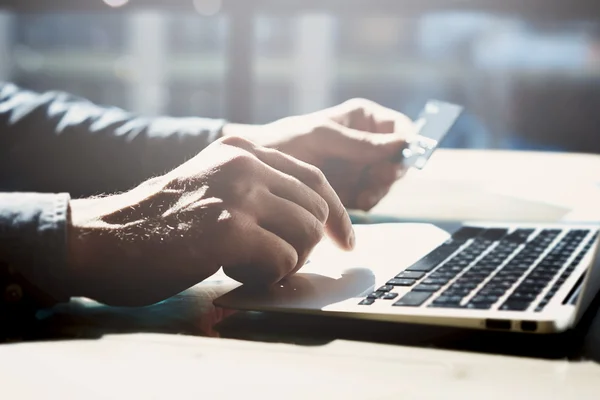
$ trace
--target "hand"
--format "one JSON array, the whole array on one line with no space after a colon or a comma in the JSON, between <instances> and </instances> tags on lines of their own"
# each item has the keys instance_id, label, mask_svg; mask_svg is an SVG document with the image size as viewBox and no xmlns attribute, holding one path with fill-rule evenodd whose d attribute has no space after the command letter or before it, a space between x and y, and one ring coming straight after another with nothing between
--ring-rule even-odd
<instances>
[{"instance_id":1,"label":"hand","mask_svg":"<svg viewBox=\"0 0 600 400\"><path fill-rule=\"evenodd\" d=\"M304 264L310 252L326 232L345 250L354 246L354 235L349 218L338 197L319 169L278 151L257 146L242 138L230 137L213 143L195 157L171 172L145 182L128 192L104 197L72 201L69 240L69 263L72 279L67 279L66 290L73 296L84 296L112 305L145 305L170 297L214 274L222 266L226 274L242 283L255 284L271 284L296 271Z\"/></svg>"},{"instance_id":2,"label":"hand","mask_svg":"<svg viewBox=\"0 0 600 400\"><path fill-rule=\"evenodd\" d=\"M322 169L343 202L347 207L368 210L378 203L388 192L392 184L405 173L400 164L390 161L414 132L412 121L404 115L373 102L362 99L353 99L337 106L310 114L286 118L263 126L257 126L230 124L225 126L223 133L224 137L233 134L245 137L254 142L267 147L275 148Z\"/></svg>"}]
</instances>

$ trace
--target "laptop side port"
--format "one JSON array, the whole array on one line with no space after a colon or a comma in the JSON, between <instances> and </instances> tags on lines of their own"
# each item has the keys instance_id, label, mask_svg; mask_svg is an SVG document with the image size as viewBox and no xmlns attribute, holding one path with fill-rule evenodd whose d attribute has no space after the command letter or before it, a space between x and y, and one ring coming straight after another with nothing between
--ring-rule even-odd
<instances>
[{"instance_id":1,"label":"laptop side port","mask_svg":"<svg viewBox=\"0 0 600 400\"><path fill-rule=\"evenodd\" d=\"M487 329L502 330L510 330L511 328L511 322L510 320L490 319L486 319L485 322L485 326Z\"/></svg>"},{"instance_id":2,"label":"laptop side port","mask_svg":"<svg viewBox=\"0 0 600 400\"><path fill-rule=\"evenodd\" d=\"M535 332L537 329L537 322L535 321L521 321L521 330L525 332Z\"/></svg>"}]
</instances>

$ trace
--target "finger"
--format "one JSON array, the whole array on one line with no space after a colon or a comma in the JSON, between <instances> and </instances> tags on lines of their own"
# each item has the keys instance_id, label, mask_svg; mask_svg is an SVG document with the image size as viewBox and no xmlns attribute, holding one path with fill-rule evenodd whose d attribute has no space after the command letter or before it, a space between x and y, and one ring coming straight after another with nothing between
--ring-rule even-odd
<instances>
[{"instance_id":1,"label":"finger","mask_svg":"<svg viewBox=\"0 0 600 400\"><path fill-rule=\"evenodd\" d=\"M353 120L354 124L348 126L360 129L363 127L369 127L363 130L375 133L396 133L410 136L414 131L413 121L407 116L395 110L383 106L373 101L359 98L355 98L347 101L333 108L330 117L337 118L340 114L350 115L354 116Z\"/></svg>"},{"instance_id":2,"label":"finger","mask_svg":"<svg viewBox=\"0 0 600 400\"><path fill-rule=\"evenodd\" d=\"M279 151L258 146L247 140L237 137L230 137L222 140L223 143L245 149L253 154L266 164L275 170L291 176L299 180L318 194L327 204L329 210L326 223L326 231L342 248L353 249L355 238L350 219L338 196L329 183L322 172L317 168ZM279 193L280 197L291 198L294 190L290 190L286 195ZM282 188L276 184L282 179L272 179L273 187Z\"/></svg>"},{"instance_id":3,"label":"finger","mask_svg":"<svg viewBox=\"0 0 600 400\"><path fill-rule=\"evenodd\" d=\"M264 148L255 148L255 155L264 162L273 168L279 171L292 176L299 180L316 192L319 196L323 198L327 204L329 210L326 223L326 231L342 248L351 249L354 247L354 233L350 219L345 209L338 196L329 183L322 172L317 168L278 151ZM288 196L279 196L286 198Z\"/></svg>"},{"instance_id":4,"label":"finger","mask_svg":"<svg viewBox=\"0 0 600 400\"><path fill-rule=\"evenodd\" d=\"M284 198L279 197L272 194L269 194L261 199L261 211L257 216L257 222L259 226L273 233L293 246L298 256L298 260L296 265L293 270L288 273L288 275L292 274L304 265L314 247L320 242L324 234L324 227L323 222L319 221L315 216L302 207Z\"/></svg>"},{"instance_id":5,"label":"finger","mask_svg":"<svg viewBox=\"0 0 600 400\"><path fill-rule=\"evenodd\" d=\"M368 164L384 160L389 159L400 152L406 142L407 138L404 134L396 133L373 133L352 129L332 121L325 126L321 135L323 147L328 149L331 157L335 157L363 164Z\"/></svg>"},{"instance_id":6,"label":"finger","mask_svg":"<svg viewBox=\"0 0 600 400\"><path fill-rule=\"evenodd\" d=\"M276 283L292 271L298 263L298 256L293 246L275 234L261 227L254 222L246 221L236 229L231 231L231 238L229 242L233 247L228 247L222 256L224 261L223 270L228 276L237 281L245 284L258 286Z\"/></svg>"},{"instance_id":7,"label":"finger","mask_svg":"<svg viewBox=\"0 0 600 400\"><path fill-rule=\"evenodd\" d=\"M301 207L318 221L322 224L326 224L329 216L329 206L326 200L313 189L297 178L286 173L282 174L280 171L269 165L268 173L270 176L269 183L269 190L272 195L286 200Z\"/></svg>"},{"instance_id":8,"label":"finger","mask_svg":"<svg viewBox=\"0 0 600 400\"><path fill-rule=\"evenodd\" d=\"M401 134L406 137L411 137L415 132L414 122L407 116L399 112L383 106L374 102L368 102L365 106L367 114L371 114L375 127L375 132L382 133L394 133Z\"/></svg>"},{"instance_id":9,"label":"finger","mask_svg":"<svg viewBox=\"0 0 600 400\"><path fill-rule=\"evenodd\" d=\"M275 195L293 202L301 206L323 223L327 222L329 211L329 206L325 199L314 190L298 179L290 174L285 173L283 174L276 168L261 160L268 167L267 172L270 183L269 190ZM260 159L259 154L271 152L284 154L277 151L261 148L251 142L244 139L237 138L227 140L228 145L233 140L234 145L244 149Z\"/></svg>"}]
</instances>

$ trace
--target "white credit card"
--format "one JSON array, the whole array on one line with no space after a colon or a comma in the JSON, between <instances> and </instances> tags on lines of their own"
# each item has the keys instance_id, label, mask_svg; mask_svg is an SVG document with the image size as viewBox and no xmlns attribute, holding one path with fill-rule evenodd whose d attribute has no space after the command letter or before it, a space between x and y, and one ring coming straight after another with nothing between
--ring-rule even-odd
<instances>
[{"instance_id":1,"label":"white credit card","mask_svg":"<svg viewBox=\"0 0 600 400\"><path fill-rule=\"evenodd\" d=\"M402 149L397 158L404 166L420 169L424 168L427 162L439 144L454 124L463 111L463 107L458 105L436 100L429 100L415 122L417 129L417 135L408 142Z\"/></svg>"}]
</instances>

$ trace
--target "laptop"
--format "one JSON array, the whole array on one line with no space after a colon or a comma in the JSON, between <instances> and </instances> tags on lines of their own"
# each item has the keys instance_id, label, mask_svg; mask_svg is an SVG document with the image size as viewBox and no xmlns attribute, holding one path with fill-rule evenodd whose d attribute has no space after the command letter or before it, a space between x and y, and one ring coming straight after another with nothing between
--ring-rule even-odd
<instances>
[{"instance_id":1,"label":"laptop","mask_svg":"<svg viewBox=\"0 0 600 400\"><path fill-rule=\"evenodd\" d=\"M269 288L257 290L242 286L216 300L215 305L231 309L304 313L365 319L535 333L550 333L564 331L576 325L600 288L600 257L598 253L598 227L587 225L565 225L466 223L452 229L442 230L426 224L380 224L369 227L362 225L357 226L357 245L361 244L361 250L343 255L325 243L318 245L309 262L298 273ZM398 160L410 168L422 169L463 110L461 106L437 100L429 100L416 120L417 134L398 154Z\"/></svg>"},{"instance_id":2,"label":"laptop","mask_svg":"<svg viewBox=\"0 0 600 400\"><path fill-rule=\"evenodd\" d=\"M452 231L445 231L428 224L399 224L357 225L357 250L348 253L335 249L333 243L321 243L314 251L308 264L296 274L265 290L241 286L214 301L217 306L232 309L325 315L358 319L534 333L555 333L564 331L576 325L600 288L600 256L598 252L598 227L587 225L514 224L480 223L464 224Z\"/></svg>"}]
</instances>

